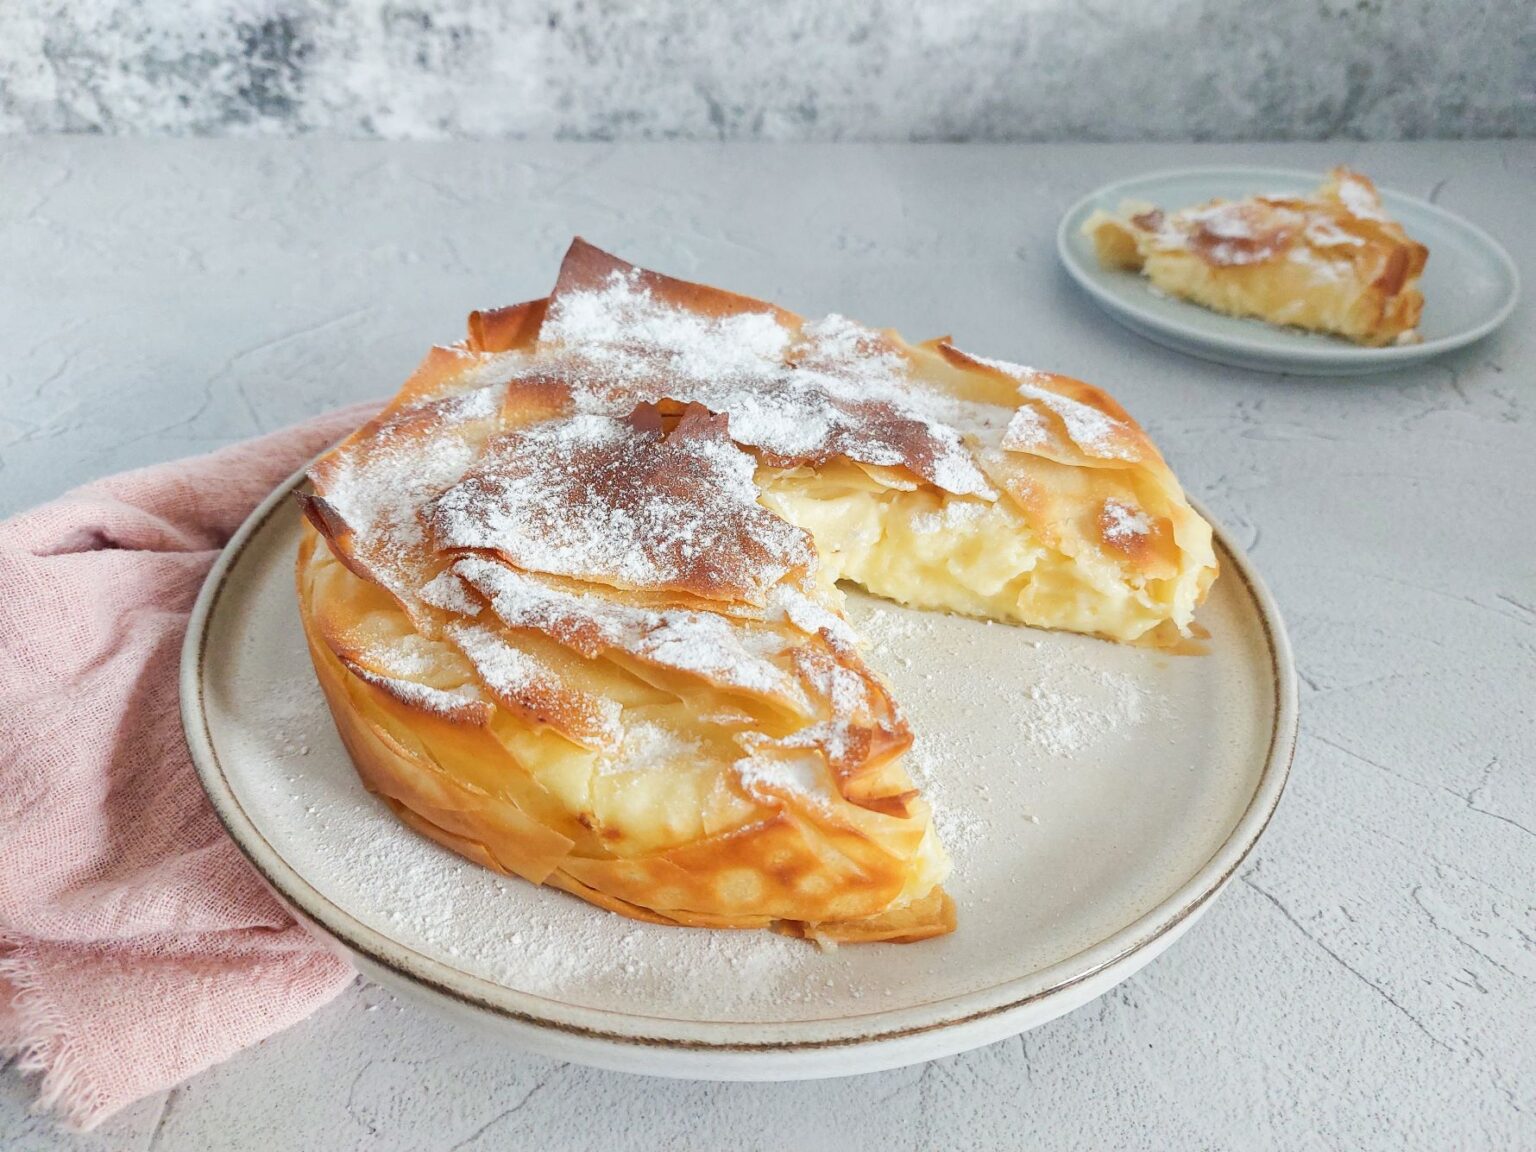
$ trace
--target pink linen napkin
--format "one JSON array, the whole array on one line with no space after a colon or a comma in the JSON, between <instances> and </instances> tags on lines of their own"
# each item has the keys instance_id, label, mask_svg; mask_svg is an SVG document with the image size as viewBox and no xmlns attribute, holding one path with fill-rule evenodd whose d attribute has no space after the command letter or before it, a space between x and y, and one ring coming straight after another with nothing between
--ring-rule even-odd
<instances>
[{"instance_id":1,"label":"pink linen napkin","mask_svg":"<svg viewBox=\"0 0 1536 1152\"><path fill-rule=\"evenodd\" d=\"M18 1054L21 1069L42 1072L40 1101L86 1129L137 1098L169 1086L302 1019L337 995L354 976L349 964L302 929L267 890L220 826L197 781L183 737L178 710L178 661L187 618L202 581L219 550L256 503L305 460L367 418L372 405L355 407L207 455L112 476L0 524L0 1050Z\"/></svg>"}]
</instances>

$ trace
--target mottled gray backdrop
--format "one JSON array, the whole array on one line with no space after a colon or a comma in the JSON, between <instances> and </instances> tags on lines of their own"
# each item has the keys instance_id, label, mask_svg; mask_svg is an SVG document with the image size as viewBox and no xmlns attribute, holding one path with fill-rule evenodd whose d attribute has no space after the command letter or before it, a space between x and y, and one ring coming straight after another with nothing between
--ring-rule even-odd
<instances>
[{"instance_id":1,"label":"mottled gray backdrop","mask_svg":"<svg viewBox=\"0 0 1536 1152\"><path fill-rule=\"evenodd\" d=\"M719 0L419 0L0 0L0 132L227 134L331 133L392 137L908 139L1379 138L1536 135L1536 4L1531 0Z\"/></svg>"}]
</instances>

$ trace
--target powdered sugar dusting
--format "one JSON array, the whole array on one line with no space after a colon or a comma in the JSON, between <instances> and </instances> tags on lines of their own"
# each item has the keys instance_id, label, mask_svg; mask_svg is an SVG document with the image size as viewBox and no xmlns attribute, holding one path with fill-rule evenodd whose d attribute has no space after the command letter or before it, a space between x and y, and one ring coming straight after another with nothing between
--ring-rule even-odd
<instances>
[{"instance_id":1,"label":"powdered sugar dusting","mask_svg":"<svg viewBox=\"0 0 1536 1152\"><path fill-rule=\"evenodd\" d=\"M840 615L814 601L811 597L793 586L782 584L774 589L769 601L770 606L781 610L794 626L810 635L825 634L835 644L850 648L855 647L859 641L857 634Z\"/></svg>"},{"instance_id":2,"label":"powdered sugar dusting","mask_svg":"<svg viewBox=\"0 0 1536 1152\"><path fill-rule=\"evenodd\" d=\"M355 532L364 537L380 538L394 545L412 546L421 540L416 513L426 500L461 476L477 456L475 447L458 436L433 434L438 429L447 429L469 421L491 418L499 408L505 388L490 386L409 409L409 424L404 420L390 423L367 441L366 452L343 449L334 457L335 467L326 475L325 498Z\"/></svg>"},{"instance_id":3,"label":"powdered sugar dusting","mask_svg":"<svg viewBox=\"0 0 1536 1152\"><path fill-rule=\"evenodd\" d=\"M872 465L904 465L949 491L991 496L996 494L973 463L956 430L924 413L925 391L912 384L903 357L872 331L836 314L804 325L797 336L768 311L710 318L658 301L637 273L614 272L600 288L559 293L540 334L572 384L578 411L620 416L639 400L693 402L729 416L731 438L781 459L816 462L841 456Z\"/></svg>"},{"instance_id":4,"label":"powdered sugar dusting","mask_svg":"<svg viewBox=\"0 0 1536 1152\"><path fill-rule=\"evenodd\" d=\"M1330 220L1322 218L1312 218L1307 224L1305 235L1309 243L1319 248L1340 247L1363 247L1366 242L1363 238L1352 234L1340 228Z\"/></svg>"},{"instance_id":5,"label":"powdered sugar dusting","mask_svg":"<svg viewBox=\"0 0 1536 1152\"><path fill-rule=\"evenodd\" d=\"M1167 705L1132 676L1112 671L1064 668L1054 669L1018 692L1019 713L1027 728L1029 744L1057 758L1082 754L1109 737L1138 727L1164 710Z\"/></svg>"},{"instance_id":6,"label":"powdered sugar dusting","mask_svg":"<svg viewBox=\"0 0 1536 1152\"><path fill-rule=\"evenodd\" d=\"M623 646L625 629L638 626L644 613L603 597L557 588L505 566L472 554L456 561L451 572L490 599L493 612L509 627L533 629L545 633L589 656L596 656L603 648Z\"/></svg>"},{"instance_id":7,"label":"powdered sugar dusting","mask_svg":"<svg viewBox=\"0 0 1536 1152\"><path fill-rule=\"evenodd\" d=\"M566 720L573 733L605 746L613 746L620 738L622 709L617 701L593 696L566 687L557 672L540 658L513 645L483 625L458 623L449 626L447 634L473 664L478 674L498 700L520 707L531 707L542 712L557 708L572 713Z\"/></svg>"},{"instance_id":8,"label":"powdered sugar dusting","mask_svg":"<svg viewBox=\"0 0 1536 1152\"><path fill-rule=\"evenodd\" d=\"M640 634L627 642L626 649L657 664L698 675L713 682L764 695L803 701L803 694L790 677L771 660L767 654L782 645L775 633L747 631L723 617L712 613L669 611L647 614Z\"/></svg>"},{"instance_id":9,"label":"powdered sugar dusting","mask_svg":"<svg viewBox=\"0 0 1536 1152\"><path fill-rule=\"evenodd\" d=\"M1028 629L979 622L965 627L999 634L1017 653L1016 670L1003 680L981 683L963 676L939 676L929 670L928 658L952 647L963 653L970 645L942 615L881 606L863 597L850 601L855 625L867 642L867 659L890 679L911 720L915 741L902 762L933 808L935 828L956 864L956 877L963 880L969 871L969 857L985 844L995 821L992 809L996 782L1024 772L1023 792L1031 791L1027 781L1041 771L1071 771L1076 762L1110 753L1119 742L1147 738L1147 728L1176 720L1170 703L1138 669L1146 654L1124 651L1125 668L1097 668L1073 655L1071 646L1097 642L1051 636ZM1000 761L998 748L1013 749ZM949 656L943 664L952 668L957 658Z\"/></svg>"},{"instance_id":10,"label":"powdered sugar dusting","mask_svg":"<svg viewBox=\"0 0 1536 1152\"><path fill-rule=\"evenodd\" d=\"M515 697L530 688L541 678L551 675L550 669L530 655L508 644L489 629L478 625L456 624L448 627L448 635L474 663L482 678L495 694L500 696Z\"/></svg>"},{"instance_id":11,"label":"powdered sugar dusting","mask_svg":"<svg viewBox=\"0 0 1536 1152\"><path fill-rule=\"evenodd\" d=\"M791 796L819 806L829 807L833 791L825 763L819 755L809 752L794 754L775 749L751 754L736 761L734 766L743 787L757 797L773 801L782 796Z\"/></svg>"},{"instance_id":12,"label":"powdered sugar dusting","mask_svg":"<svg viewBox=\"0 0 1536 1152\"><path fill-rule=\"evenodd\" d=\"M1292 246L1305 221L1305 216L1276 202L1260 199L1251 201L1217 202L1202 207L1187 209L1167 218L1159 232L1159 242L1163 247L1188 248L1208 263L1219 266L1246 266L1269 261Z\"/></svg>"},{"instance_id":13,"label":"powdered sugar dusting","mask_svg":"<svg viewBox=\"0 0 1536 1152\"><path fill-rule=\"evenodd\" d=\"M1214 239L1226 241L1232 240L1245 241L1254 240L1258 234L1251 219L1240 210L1241 204L1220 203L1179 213L1175 219L1184 225L1202 229Z\"/></svg>"},{"instance_id":14,"label":"powdered sugar dusting","mask_svg":"<svg viewBox=\"0 0 1536 1152\"><path fill-rule=\"evenodd\" d=\"M1337 183L1339 200L1353 216L1361 219L1380 221L1386 219L1382 213L1379 198L1370 185L1353 173L1342 172Z\"/></svg>"},{"instance_id":15,"label":"powdered sugar dusting","mask_svg":"<svg viewBox=\"0 0 1536 1152\"><path fill-rule=\"evenodd\" d=\"M615 273L601 290L560 293L539 334L542 341L577 349L608 376L638 381L660 369L671 375L694 381L758 376L780 362L793 337L772 312L746 313L717 318L661 304L641 283L637 274Z\"/></svg>"},{"instance_id":16,"label":"powdered sugar dusting","mask_svg":"<svg viewBox=\"0 0 1536 1152\"><path fill-rule=\"evenodd\" d=\"M661 666L698 675L715 683L753 693L776 696L803 703L805 698L794 679L772 659L783 643L774 632L749 630L715 613L674 609L655 611L621 603L599 596L556 588L481 557L467 557L455 563L454 572L490 599L493 612L509 627L537 629L589 656L607 649L618 649Z\"/></svg>"},{"instance_id":17,"label":"powdered sugar dusting","mask_svg":"<svg viewBox=\"0 0 1536 1152\"><path fill-rule=\"evenodd\" d=\"M1010 420L1001 443L1003 449L1011 451L1032 451L1049 443L1049 432L1039 412L1031 405L1022 405L1014 413Z\"/></svg>"},{"instance_id":18,"label":"powdered sugar dusting","mask_svg":"<svg viewBox=\"0 0 1536 1152\"><path fill-rule=\"evenodd\" d=\"M349 664L351 671L366 682L378 686L405 703L437 716L451 716L460 714L468 706L489 703L475 685L465 685L446 690L419 683L413 680L383 675L356 664Z\"/></svg>"},{"instance_id":19,"label":"powdered sugar dusting","mask_svg":"<svg viewBox=\"0 0 1536 1152\"><path fill-rule=\"evenodd\" d=\"M1151 531L1152 523L1144 513L1118 500L1109 499L1104 502L1102 518L1103 535L1109 541L1124 544L1136 537L1144 536Z\"/></svg>"},{"instance_id":20,"label":"powdered sugar dusting","mask_svg":"<svg viewBox=\"0 0 1536 1152\"><path fill-rule=\"evenodd\" d=\"M830 704L833 716L845 719L868 708L870 688L864 676L815 649L806 648L798 651L800 667L807 680Z\"/></svg>"},{"instance_id":21,"label":"powdered sugar dusting","mask_svg":"<svg viewBox=\"0 0 1536 1152\"><path fill-rule=\"evenodd\" d=\"M1021 397L1042 404L1061 419L1069 437L1083 451L1102 458L1137 459L1136 453L1121 440L1131 434L1128 426L1096 408L1041 386L1042 374L1037 370L1003 360L966 354L970 359L1003 372L1016 380ZM1019 438L1014 447L1027 449L1040 446L1044 426L1037 411L1033 419L1016 414L1008 430L1008 436L1015 434L1015 423ZM1010 447L1006 436L1003 447Z\"/></svg>"},{"instance_id":22,"label":"powdered sugar dusting","mask_svg":"<svg viewBox=\"0 0 1536 1152\"><path fill-rule=\"evenodd\" d=\"M325 499L360 536L390 547L409 548L421 544L422 536L416 512L426 500L461 476L476 458L474 447L451 436L427 440L386 433L371 440L366 454L343 449L336 458L336 466L325 484Z\"/></svg>"},{"instance_id":23,"label":"powdered sugar dusting","mask_svg":"<svg viewBox=\"0 0 1536 1152\"><path fill-rule=\"evenodd\" d=\"M616 754L600 761L598 771L604 775L629 772L651 772L686 767L700 760L705 755L702 743L664 725L643 721L626 723L623 740Z\"/></svg>"},{"instance_id":24,"label":"powdered sugar dusting","mask_svg":"<svg viewBox=\"0 0 1536 1152\"><path fill-rule=\"evenodd\" d=\"M437 649L433 642L415 633L406 633L389 637L375 636L369 637L361 645L356 659L372 670L388 677L413 678L428 675L437 664L439 657Z\"/></svg>"},{"instance_id":25,"label":"powdered sugar dusting","mask_svg":"<svg viewBox=\"0 0 1536 1152\"><path fill-rule=\"evenodd\" d=\"M1321 252L1306 246L1297 246L1288 253L1288 262L1306 267L1310 273L1319 280L1335 282L1350 279L1353 275L1351 267L1347 260L1336 255L1331 255L1325 250Z\"/></svg>"},{"instance_id":26,"label":"powdered sugar dusting","mask_svg":"<svg viewBox=\"0 0 1536 1152\"><path fill-rule=\"evenodd\" d=\"M1302 199L1280 193L1231 202L1217 201L1168 215L1155 213L1156 245L1165 250L1190 250L1212 265L1240 267L1280 259L1309 265L1323 275L1344 275L1318 251L1337 250L1333 259L1346 259L1346 249L1364 246L1368 241L1340 226L1339 206L1355 220L1384 221L1378 196L1367 180L1353 173L1339 169L1332 187L1336 200L1325 195Z\"/></svg>"},{"instance_id":27,"label":"powdered sugar dusting","mask_svg":"<svg viewBox=\"0 0 1536 1152\"><path fill-rule=\"evenodd\" d=\"M478 613L479 605L467 590L462 580L450 571L443 571L421 587L419 597L425 603L456 614L472 616Z\"/></svg>"},{"instance_id":28,"label":"powdered sugar dusting","mask_svg":"<svg viewBox=\"0 0 1536 1152\"><path fill-rule=\"evenodd\" d=\"M754 460L706 418L686 420L670 435L638 427L613 417L586 414L514 431L492 441L473 470L435 501L427 515L438 548L495 550L520 568L643 589L675 589L759 599L789 571L815 563L807 536L758 504Z\"/></svg>"}]
</instances>

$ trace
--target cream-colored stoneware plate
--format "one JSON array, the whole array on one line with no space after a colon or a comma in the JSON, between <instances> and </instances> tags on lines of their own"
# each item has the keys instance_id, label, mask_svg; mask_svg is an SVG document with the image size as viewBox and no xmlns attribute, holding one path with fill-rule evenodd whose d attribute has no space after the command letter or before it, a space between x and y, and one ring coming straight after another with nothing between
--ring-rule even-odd
<instances>
[{"instance_id":1,"label":"cream-colored stoneware plate","mask_svg":"<svg viewBox=\"0 0 1536 1152\"><path fill-rule=\"evenodd\" d=\"M959 931L924 944L847 946L832 952L766 933L709 932L642 925L468 864L409 831L361 787L341 746L314 680L297 619L292 574L299 519L291 498L297 475L257 510L215 565L191 618L182 667L183 714L190 746L209 796L230 833L280 897L377 981L498 1029L513 1043L553 1057L639 1073L722 1079L804 1079L879 1070L954 1053L1013 1035L1081 1005L1145 965L1183 933L1231 877L1274 811L1289 767L1296 724L1295 672L1273 602L1239 553L1220 536L1222 574L1200 619L1212 635L1202 654L1166 654L1065 635L910 611L854 596L851 614L920 734L913 760L935 803L956 868L949 886L959 906Z\"/></svg>"},{"instance_id":2,"label":"cream-colored stoneware plate","mask_svg":"<svg viewBox=\"0 0 1536 1152\"><path fill-rule=\"evenodd\" d=\"M1237 199L1256 194L1306 195L1324 181L1324 174L1261 168L1235 167L1192 169L1146 174L1106 185L1083 198L1066 213L1058 227L1057 250L1067 273L1115 320L1148 339L1188 355L1245 368L1299 375L1362 375L1401 369L1469 345L1495 331L1511 314L1519 298L1519 275L1509 254L1485 231L1438 206L1383 188L1383 207L1431 251L1421 282L1425 305L1420 325L1421 343L1378 348L1360 347L1342 339L1225 315L1155 292L1146 279L1137 273L1101 267L1090 240L1081 234L1082 224L1095 209L1115 210L1124 199L1144 201L1175 209L1203 203L1213 198Z\"/></svg>"}]
</instances>

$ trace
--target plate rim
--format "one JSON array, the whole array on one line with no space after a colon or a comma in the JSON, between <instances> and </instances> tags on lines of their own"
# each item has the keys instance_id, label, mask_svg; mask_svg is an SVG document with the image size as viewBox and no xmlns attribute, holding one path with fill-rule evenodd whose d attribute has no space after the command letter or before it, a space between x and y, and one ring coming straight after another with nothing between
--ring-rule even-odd
<instances>
[{"instance_id":1,"label":"plate rim","mask_svg":"<svg viewBox=\"0 0 1536 1152\"><path fill-rule=\"evenodd\" d=\"M208 637L221 597L247 548L306 478L307 463L276 487L241 524L212 564L190 613L179 666L180 712L187 743L200 783L224 829L274 895L332 946L354 953L412 986L569 1043L713 1056L782 1056L832 1050L872 1049L920 1035L986 1027L1069 995L1079 986L1123 966L1181 932L1228 883L1256 845L1278 806L1295 755L1300 697L1290 643L1272 596L1244 553L1215 521L1210 520L1219 553L1226 553L1225 577L1240 579L1256 607L1268 654L1275 709L1263 769L1239 819L1212 855L1166 898L1110 935L1043 969L960 995L903 1008L790 1022L696 1021L587 1007L514 989L452 967L386 936L328 899L276 850L241 804L219 761L203 704ZM976 1008L975 1001L1026 982L1040 983L1044 986ZM776 1033L771 1039L716 1038L721 1032ZM559 1007L564 1020L537 1013L537 1004ZM1190 502L1209 520L1202 505Z\"/></svg>"},{"instance_id":2,"label":"plate rim","mask_svg":"<svg viewBox=\"0 0 1536 1152\"><path fill-rule=\"evenodd\" d=\"M1523 286L1517 265L1505 247L1482 227L1460 215L1428 201L1390 188L1379 188L1385 203L1400 202L1469 234L1492 255L1508 277L1511 291L1495 313L1471 328L1417 344L1372 348L1341 341L1317 345L1312 334L1295 331L1296 348L1275 349L1238 336L1212 332L1171 320L1110 293L1099 283L1073 246L1077 222L1088 209L1144 183L1193 177L1271 178L1319 184L1327 174L1301 169L1243 165L1201 165L1155 170L1111 181L1078 198L1062 215L1055 234L1058 259L1072 280L1104 311L1137 334L1162 344L1153 333L1185 342L1208 353L1244 357L1247 367L1262 361L1271 370L1284 371L1287 365L1311 374L1385 368L1424 361L1469 346L1492 334L1506 323L1521 300ZM1199 352L1165 344L1189 355L1200 356ZM1202 306L1181 301L1192 309Z\"/></svg>"}]
</instances>

